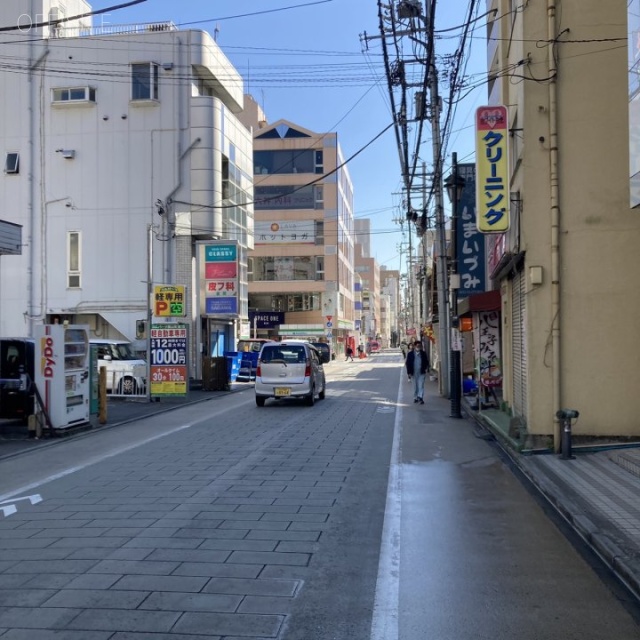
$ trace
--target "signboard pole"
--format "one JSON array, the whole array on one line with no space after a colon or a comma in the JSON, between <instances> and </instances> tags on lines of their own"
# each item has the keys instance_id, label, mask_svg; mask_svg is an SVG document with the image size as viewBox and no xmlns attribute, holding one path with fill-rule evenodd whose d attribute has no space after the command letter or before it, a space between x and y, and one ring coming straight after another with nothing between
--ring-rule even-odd
<instances>
[{"instance_id":1,"label":"signboard pole","mask_svg":"<svg viewBox=\"0 0 640 640\"><path fill-rule=\"evenodd\" d=\"M146 398L148 402L152 402L151 393L151 336L152 314L153 271L153 246L152 242L153 234L153 229L152 224L149 224L147 238L147 309L146 332L146 351L147 371Z\"/></svg>"}]
</instances>

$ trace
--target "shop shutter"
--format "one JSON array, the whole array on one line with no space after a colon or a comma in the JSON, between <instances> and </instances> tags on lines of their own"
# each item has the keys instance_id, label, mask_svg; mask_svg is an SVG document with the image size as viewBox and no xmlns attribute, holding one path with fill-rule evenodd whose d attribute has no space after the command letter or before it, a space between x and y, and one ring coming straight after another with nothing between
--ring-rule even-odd
<instances>
[{"instance_id":1,"label":"shop shutter","mask_svg":"<svg viewBox=\"0 0 640 640\"><path fill-rule=\"evenodd\" d=\"M513 279L512 296L512 318L513 374L513 408L514 414L523 418L526 424L527 394L527 359L526 342L525 307L526 303L524 271L519 271Z\"/></svg>"}]
</instances>

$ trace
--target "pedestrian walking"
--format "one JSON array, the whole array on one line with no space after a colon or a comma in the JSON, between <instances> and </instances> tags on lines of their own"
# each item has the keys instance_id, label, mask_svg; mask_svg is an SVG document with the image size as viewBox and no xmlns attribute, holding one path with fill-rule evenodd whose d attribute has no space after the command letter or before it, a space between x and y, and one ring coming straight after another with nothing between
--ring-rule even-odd
<instances>
[{"instance_id":1,"label":"pedestrian walking","mask_svg":"<svg viewBox=\"0 0 640 640\"><path fill-rule=\"evenodd\" d=\"M415 341L412 349L407 355L405 364L408 375L413 382L414 398L414 403L424 404L424 393L425 377L429 367L429 362L427 354L422 348L422 343L419 341Z\"/></svg>"},{"instance_id":2,"label":"pedestrian walking","mask_svg":"<svg viewBox=\"0 0 640 640\"><path fill-rule=\"evenodd\" d=\"M349 359L353 362L354 361L353 354L353 350L349 345L346 349L346 356L345 361L348 361Z\"/></svg>"}]
</instances>

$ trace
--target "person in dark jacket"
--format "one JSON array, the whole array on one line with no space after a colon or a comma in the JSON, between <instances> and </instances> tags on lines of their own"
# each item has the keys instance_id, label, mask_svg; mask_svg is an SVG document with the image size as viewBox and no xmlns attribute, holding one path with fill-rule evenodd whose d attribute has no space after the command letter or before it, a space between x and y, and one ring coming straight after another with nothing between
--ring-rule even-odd
<instances>
[{"instance_id":1,"label":"person in dark jacket","mask_svg":"<svg viewBox=\"0 0 640 640\"><path fill-rule=\"evenodd\" d=\"M419 341L415 341L413 348L407 355L405 364L408 376L410 376L413 382L414 396L414 403L424 404L423 395L424 397L424 387L426 374L429 369L429 362L427 354L422 348L422 343Z\"/></svg>"}]
</instances>

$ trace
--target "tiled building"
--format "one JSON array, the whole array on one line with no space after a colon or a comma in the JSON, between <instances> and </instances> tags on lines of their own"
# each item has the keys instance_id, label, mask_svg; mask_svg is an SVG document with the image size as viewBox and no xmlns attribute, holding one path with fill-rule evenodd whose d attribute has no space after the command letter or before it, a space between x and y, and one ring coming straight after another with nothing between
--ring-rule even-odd
<instances>
[{"instance_id":1,"label":"tiled building","mask_svg":"<svg viewBox=\"0 0 640 640\"><path fill-rule=\"evenodd\" d=\"M254 132L254 193L255 225L254 248L249 257L249 311L262 317L271 313L272 323L257 330L257 337L299 337L330 342L334 350L342 353L346 341L353 336L355 327L354 294L354 273L353 188L336 133L316 133L294 123L283 120L268 124L257 104L247 95L247 109L242 119Z\"/></svg>"}]
</instances>

